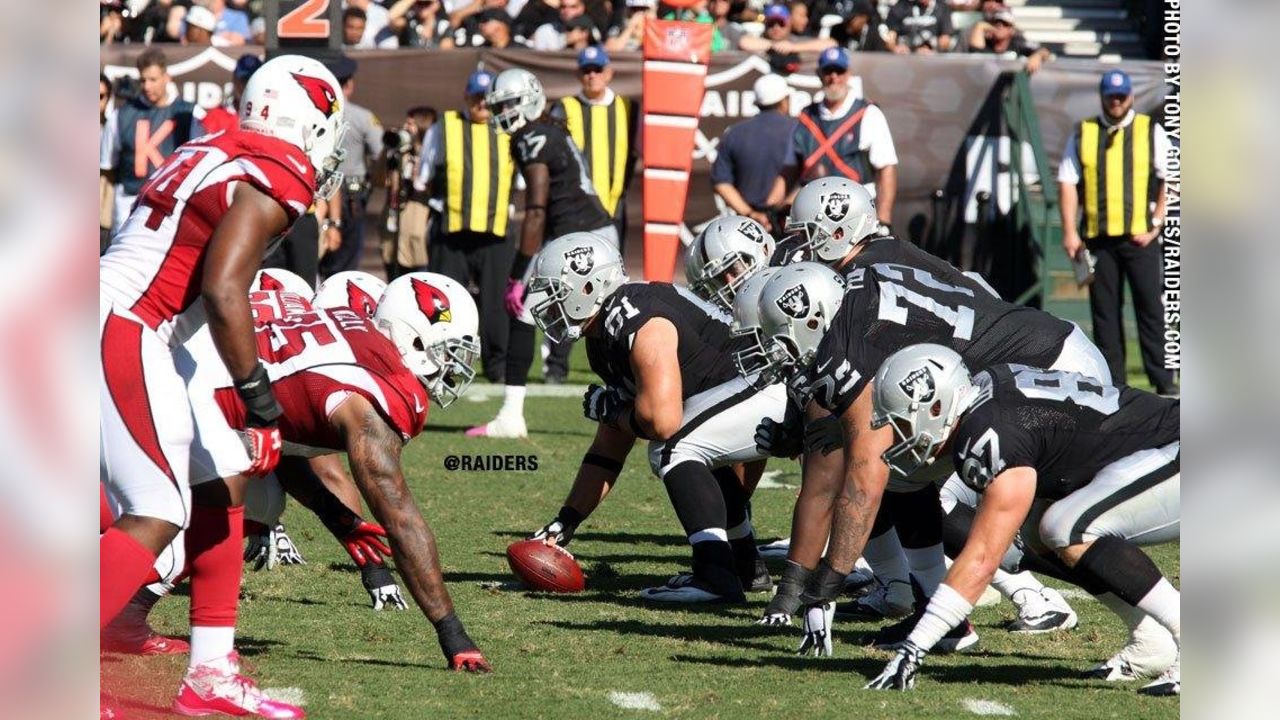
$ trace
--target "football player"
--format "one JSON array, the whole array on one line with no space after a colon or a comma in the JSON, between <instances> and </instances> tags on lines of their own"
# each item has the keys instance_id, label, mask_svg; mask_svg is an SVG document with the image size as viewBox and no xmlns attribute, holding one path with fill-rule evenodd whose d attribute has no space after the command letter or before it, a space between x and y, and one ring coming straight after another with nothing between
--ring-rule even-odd
<instances>
[{"instance_id":1,"label":"football player","mask_svg":"<svg viewBox=\"0 0 1280 720\"><path fill-rule=\"evenodd\" d=\"M700 231L688 249L686 260L686 277L689 289L726 312L732 312L735 293L748 279L768 265L775 250L775 241L762 225L748 217L736 215L728 215L714 219Z\"/></svg>"},{"instance_id":2,"label":"football player","mask_svg":"<svg viewBox=\"0 0 1280 720\"><path fill-rule=\"evenodd\" d=\"M1139 546L1174 541L1180 536L1180 402L1129 388L1119 388L1076 373L1017 365L995 365L973 377L960 354L942 345L922 344L900 349L886 359L875 375L871 427L891 432L893 443L882 455L884 465L906 476L948 451L965 485L982 495L968 540L906 640L870 688L910 689L926 654L950 628L964 621L1020 529L1022 540L1052 552L1067 567L1077 583L1095 594L1111 594L1135 611L1152 616L1180 645L1180 594ZM1180 664L1176 658L1160 677L1140 690L1146 695L1180 695Z\"/></svg>"},{"instance_id":3,"label":"football player","mask_svg":"<svg viewBox=\"0 0 1280 720\"><path fill-rule=\"evenodd\" d=\"M466 431L469 437L523 438L528 434L523 409L527 377L534 358L535 332L525 301L528 267L545 240L580 231L592 232L615 247L619 246L617 230L596 193L586 163L563 123L546 113L547 101L540 81L529 71L513 67L498 74L484 99L491 113L490 124L500 131L511 135L511 152L526 185L525 214L504 297L510 320L505 374L504 401L494 420Z\"/></svg>"},{"instance_id":4,"label":"football player","mask_svg":"<svg viewBox=\"0 0 1280 720\"><path fill-rule=\"evenodd\" d=\"M845 277L818 263L800 263L780 269L762 288L759 309L766 360L761 382L770 382L773 374L788 378L790 392L808 413L827 412L841 419L845 446L827 556L809 576L803 599L813 631L807 638L821 640L824 652L830 645L828 603L835 599L867 538L889 480L887 467L877 472L870 465L891 444L887 428L870 428L871 377L884 357L900 348L923 341L947 342L977 366L1016 361L1047 367L1081 369L1091 376L1106 372L1100 354L1084 352L1074 344L1073 336L1091 348L1075 326L1042 312L1001 301L941 261L933 260L929 269L892 263L855 266ZM927 598L946 574L942 551L942 510L934 482L946 476L928 468L893 487L894 493L928 495L932 501L914 505L916 532L933 536L915 545L930 552L931 562L912 562L912 574ZM977 641L970 625L953 627L943 647L961 650ZM901 623L881 630L874 644L889 647L901 641L911 625Z\"/></svg>"},{"instance_id":5,"label":"football player","mask_svg":"<svg viewBox=\"0 0 1280 720\"><path fill-rule=\"evenodd\" d=\"M757 553L748 511L750 478L734 469L739 464L754 464L751 474L756 477L763 457L753 441L755 419L782 416L786 394L780 383L761 391L736 374L731 351L745 347L745 339L732 336L727 315L686 290L667 283L629 283L615 246L591 233L573 233L549 243L535 258L529 284L528 305L538 326L557 342L585 338L590 365L606 385L592 385L584 397L584 415L598 423L596 435L582 462L571 491L556 518L533 535L563 545L608 494L637 438L648 440L650 467L662 479L693 550L693 574L676 576L665 585L644 590L641 597L656 602L741 602L746 590L767 589L772 583Z\"/></svg>"},{"instance_id":6,"label":"football player","mask_svg":"<svg viewBox=\"0 0 1280 720\"><path fill-rule=\"evenodd\" d=\"M242 97L240 130L203 136L179 147L142 187L132 212L100 260L100 358L101 476L110 496L123 510L100 540L100 627L108 624L148 578L159 555L189 522L188 450L193 433L187 396L169 348L207 323L216 350L232 378L232 392L245 407L245 437L251 447L250 475L266 474L278 460L281 440L277 422L282 412L256 354L247 290L273 239L280 237L317 197L326 197L337 184L337 140L343 130L341 90L331 73L315 60L287 54L264 64L250 80ZM253 683L238 674L238 665L229 654L219 666L229 682ZM183 565L175 556L164 573L171 579ZM283 714L297 709L281 704Z\"/></svg>"}]
</instances>

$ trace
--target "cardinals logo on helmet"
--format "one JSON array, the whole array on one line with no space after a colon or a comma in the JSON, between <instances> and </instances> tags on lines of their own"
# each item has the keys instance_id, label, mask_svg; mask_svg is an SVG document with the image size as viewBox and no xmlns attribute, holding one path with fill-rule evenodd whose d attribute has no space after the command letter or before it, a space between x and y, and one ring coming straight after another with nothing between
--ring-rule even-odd
<instances>
[{"instance_id":1,"label":"cardinals logo on helmet","mask_svg":"<svg viewBox=\"0 0 1280 720\"><path fill-rule=\"evenodd\" d=\"M371 295L354 282L349 281L346 283L347 287L348 308L349 307L366 317L372 318L377 310L378 302L378 298Z\"/></svg>"},{"instance_id":2,"label":"cardinals logo on helmet","mask_svg":"<svg viewBox=\"0 0 1280 720\"><path fill-rule=\"evenodd\" d=\"M286 290L285 287L281 281L267 272L262 272L259 279L259 290L264 291L273 291L277 292Z\"/></svg>"},{"instance_id":3,"label":"cardinals logo on helmet","mask_svg":"<svg viewBox=\"0 0 1280 720\"><path fill-rule=\"evenodd\" d=\"M452 317L449 300L443 291L416 278L412 280L412 285L418 305L431 323L442 322L450 322Z\"/></svg>"},{"instance_id":4,"label":"cardinals logo on helmet","mask_svg":"<svg viewBox=\"0 0 1280 720\"><path fill-rule=\"evenodd\" d=\"M318 78L297 73L290 73L304 90L315 107L329 119L339 109L339 101L332 87L326 82Z\"/></svg>"}]
</instances>

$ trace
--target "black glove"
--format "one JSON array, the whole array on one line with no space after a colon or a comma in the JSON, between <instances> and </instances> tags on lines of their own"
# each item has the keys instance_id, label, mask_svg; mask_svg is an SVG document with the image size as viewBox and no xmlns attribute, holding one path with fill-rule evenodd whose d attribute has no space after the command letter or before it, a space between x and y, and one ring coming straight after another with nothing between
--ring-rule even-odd
<instances>
[{"instance_id":1,"label":"black glove","mask_svg":"<svg viewBox=\"0 0 1280 720\"><path fill-rule=\"evenodd\" d=\"M606 424L615 425L618 419L628 404L623 398L621 392L614 388L591 384L583 396L583 413L587 419Z\"/></svg>"},{"instance_id":2,"label":"black glove","mask_svg":"<svg viewBox=\"0 0 1280 720\"><path fill-rule=\"evenodd\" d=\"M533 534L529 539L549 539L560 547L564 547L571 541L576 530L585 517L576 510L567 506L563 506L555 519Z\"/></svg>"},{"instance_id":3,"label":"black glove","mask_svg":"<svg viewBox=\"0 0 1280 720\"><path fill-rule=\"evenodd\" d=\"M801 595L801 603L806 606L817 605L836 600L843 588L847 573L840 573L833 568L824 557L809 578L804 591Z\"/></svg>"},{"instance_id":4,"label":"black glove","mask_svg":"<svg viewBox=\"0 0 1280 720\"><path fill-rule=\"evenodd\" d=\"M819 452L825 455L843 447L845 442L843 429L840 419L833 415L827 415L819 419L807 423L804 429L803 438L803 449L805 454L813 454Z\"/></svg>"},{"instance_id":5,"label":"black glove","mask_svg":"<svg viewBox=\"0 0 1280 720\"><path fill-rule=\"evenodd\" d=\"M754 438L758 451L773 457L790 458L800 454L803 449L803 413L793 402L788 401L782 423L766 417L758 424Z\"/></svg>"},{"instance_id":6,"label":"black glove","mask_svg":"<svg viewBox=\"0 0 1280 720\"><path fill-rule=\"evenodd\" d=\"M790 625L792 616L796 614L801 605L800 596L811 572L793 561L787 560L782 576L777 584L776 593L770 601L757 624L773 626Z\"/></svg>"},{"instance_id":7,"label":"black glove","mask_svg":"<svg viewBox=\"0 0 1280 720\"><path fill-rule=\"evenodd\" d=\"M881 674L866 684L864 689L884 689L909 690L914 688L916 676L925 656L925 651L909 641L899 647L895 655L889 662Z\"/></svg>"}]
</instances>

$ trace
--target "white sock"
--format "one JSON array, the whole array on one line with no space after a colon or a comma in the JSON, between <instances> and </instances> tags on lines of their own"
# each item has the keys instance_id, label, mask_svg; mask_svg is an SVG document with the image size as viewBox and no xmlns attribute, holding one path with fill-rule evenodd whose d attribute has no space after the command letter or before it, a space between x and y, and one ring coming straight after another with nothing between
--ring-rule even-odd
<instances>
[{"instance_id":1,"label":"white sock","mask_svg":"<svg viewBox=\"0 0 1280 720\"><path fill-rule=\"evenodd\" d=\"M923 548L905 548L904 551L911 573L919 583L926 597L931 597L943 580L946 574L945 553L943 549L943 544L939 544Z\"/></svg>"},{"instance_id":2,"label":"white sock","mask_svg":"<svg viewBox=\"0 0 1280 720\"><path fill-rule=\"evenodd\" d=\"M1014 574L997 568L991 584L1005 598L1013 602L1015 592L1022 590L1029 590L1038 593L1045 587L1031 572L1025 571Z\"/></svg>"},{"instance_id":3,"label":"white sock","mask_svg":"<svg viewBox=\"0 0 1280 720\"><path fill-rule=\"evenodd\" d=\"M1180 645L1180 592L1164 577L1142 598L1137 607L1152 617L1169 631L1176 642Z\"/></svg>"},{"instance_id":4,"label":"white sock","mask_svg":"<svg viewBox=\"0 0 1280 720\"><path fill-rule=\"evenodd\" d=\"M234 650L235 627L211 626L191 626L191 646L189 662L189 668L223 659Z\"/></svg>"},{"instance_id":5,"label":"white sock","mask_svg":"<svg viewBox=\"0 0 1280 720\"><path fill-rule=\"evenodd\" d=\"M499 413L500 416L510 416L523 417L523 406L526 393L526 386L520 386L506 385L504 388L504 400Z\"/></svg>"},{"instance_id":6,"label":"white sock","mask_svg":"<svg viewBox=\"0 0 1280 720\"><path fill-rule=\"evenodd\" d=\"M888 587L891 597L895 603L910 606L913 600L909 580L909 571L905 555L895 530L890 530L880 535L870 538L865 546L863 555L866 559L877 579Z\"/></svg>"}]
</instances>

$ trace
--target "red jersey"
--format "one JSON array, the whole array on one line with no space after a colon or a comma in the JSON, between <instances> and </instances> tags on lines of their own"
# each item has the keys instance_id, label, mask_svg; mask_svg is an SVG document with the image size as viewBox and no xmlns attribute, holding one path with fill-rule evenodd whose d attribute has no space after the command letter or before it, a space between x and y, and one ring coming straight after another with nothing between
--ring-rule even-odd
<instances>
[{"instance_id":1,"label":"red jersey","mask_svg":"<svg viewBox=\"0 0 1280 720\"><path fill-rule=\"evenodd\" d=\"M104 300L126 308L173 345L204 324L203 306L198 301L207 246L213 232L229 208L236 183L246 182L276 200L294 222L313 202L316 185L315 173L303 151L285 141L259 133L238 130L202 136L179 147L150 177L141 190L131 214L100 261L100 292Z\"/></svg>"},{"instance_id":2,"label":"red jersey","mask_svg":"<svg viewBox=\"0 0 1280 720\"><path fill-rule=\"evenodd\" d=\"M287 291L264 290L249 292L250 309L255 328L270 323L314 310L309 298Z\"/></svg>"},{"instance_id":3,"label":"red jersey","mask_svg":"<svg viewBox=\"0 0 1280 720\"><path fill-rule=\"evenodd\" d=\"M420 381L404 365L395 346L369 320L344 307L304 312L257 326L258 353L271 380L273 391L285 412L278 424L285 442L329 450L344 450L343 440L329 423L330 414L353 393L363 396L405 441L419 434L426 424L429 396ZM244 429L244 407L228 376L215 385L214 398L232 428ZM194 341L186 346L197 364L214 363L226 374L211 342ZM193 396L192 403L204 400Z\"/></svg>"},{"instance_id":4,"label":"red jersey","mask_svg":"<svg viewBox=\"0 0 1280 720\"><path fill-rule=\"evenodd\" d=\"M208 134L236 130L239 126L239 119L238 114L234 107L225 105L206 110L201 123Z\"/></svg>"}]
</instances>

